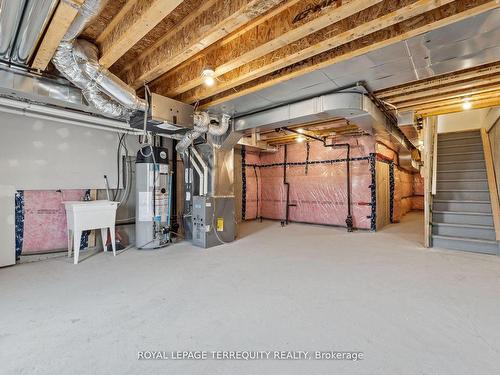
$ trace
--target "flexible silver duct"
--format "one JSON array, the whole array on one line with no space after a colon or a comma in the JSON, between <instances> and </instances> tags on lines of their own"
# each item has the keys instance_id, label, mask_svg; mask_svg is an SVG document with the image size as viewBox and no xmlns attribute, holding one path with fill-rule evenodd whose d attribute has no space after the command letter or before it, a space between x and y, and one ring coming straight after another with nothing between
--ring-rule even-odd
<instances>
[{"instance_id":1,"label":"flexible silver duct","mask_svg":"<svg viewBox=\"0 0 500 375\"><path fill-rule=\"evenodd\" d=\"M8 60L10 57L14 41L25 4L25 0L19 0L15 1L9 0L0 0L0 58Z\"/></svg>"},{"instance_id":2,"label":"flexible silver duct","mask_svg":"<svg viewBox=\"0 0 500 375\"><path fill-rule=\"evenodd\" d=\"M194 114L194 128L186 133L176 146L176 151L181 154L185 152L192 143L192 142L203 134L208 132L210 135L217 136L221 136L225 134L229 128L229 124L230 116L226 114L223 114L219 125L212 124L210 123L211 119L207 112L199 112Z\"/></svg>"},{"instance_id":3,"label":"flexible silver duct","mask_svg":"<svg viewBox=\"0 0 500 375\"><path fill-rule=\"evenodd\" d=\"M12 53L11 60L12 61L19 64L27 64L32 56L35 50L43 31L48 23L57 4L57 0L29 0L25 8L22 22L19 28L16 44Z\"/></svg>"},{"instance_id":4,"label":"flexible silver duct","mask_svg":"<svg viewBox=\"0 0 500 375\"><path fill-rule=\"evenodd\" d=\"M86 0L79 9L79 13L70 26L67 31L62 40L63 42L67 42L76 39L87 26L100 12L102 8L105 4L107 0Z\"/></svg>"},{"instance_id":5,"label":"flexible silver duct","mask_svg":"<svg viewBox=\"0 0 500 375\"><path fill-rule=\"evenodd\" d=\"M136 95L135 91L98 63L98 48L88 41L76 38L88 24L100 11L105 1L101 0L87 0L80 9L79 14L74 20L55 53L52 61L55 66L67 79L80 88L87 101L106 116L122 118L129 118L133 111L140 110L146 111L146 103Z\"/></svg>"}]
</instances>

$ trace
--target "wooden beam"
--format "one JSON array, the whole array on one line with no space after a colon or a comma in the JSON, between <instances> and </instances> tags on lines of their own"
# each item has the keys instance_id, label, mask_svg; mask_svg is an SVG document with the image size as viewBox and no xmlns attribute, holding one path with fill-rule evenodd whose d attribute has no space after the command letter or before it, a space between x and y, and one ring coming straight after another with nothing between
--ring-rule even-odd
<instances>
[{"instance_id":1,"label":"wooden beam","mask_svg":"<svg viewBox=\"0 0 500 375\"><path fill-rule=\"evenodd\" d=\"M126 70L117 74L136 89L146 82L150 82L161 75L227 35L283 2L285 0L216 0L208 9L194 10L192 20L181 27L174 30L166 35L145 52Z\"/></svg>"},{"instance_id":2,"label":"wooden beam","mask_svg":"<svg viewBox=\"0 0 500 375\"><path fill-rule=\"evenodd\" d=\"M304 74L351 58L407 39L412 37L461 20L484 12L499 7L500 4L492 0L469 0L468 2L456 1L421 15L409 19L347 43L274 72L270 72L265 75L247 82L247 80L253 77L244 70L251 71L249 67L242 67L235 70L238 76L244 76L243 83L238 86L233 85L239 82L237 76L229 88L225 85L222 89L227 91L221 92L201 102L202 109L276 84ZM198 99L203 96L212 93L198 87L195 92L189 92L177 98L188 102L194 98ZM262 68L256 65L256 69Z\"/></svg>"},{"instance_id":3,"label":"wooden beam","mask_svg":"<svg viewBox=\"0 0 500 375\"><path fill-rule=\"evenodd\" d=\"M473 89L478 86L491 86L500 83L500 75L491 75L493 76L483 77L477 80L467 81L459 81L459 82L447 85L441 85L436 87L432 87L427 90L423 90L400 96L389 99L382 99L396 106L400 103L406 102L435 95L450 93L465 92Z\"/></svg>"},{"instance_id":4,"label":"wooden beam","mask_svg":"<svg viewBox=\"0 0 500 375\"><path fill-rule=\"evenodd\" d=\"M462 103L448 106L439 106L432 108L426 109L421 111L417 111L417 115L424 117L440 115L459 112L463 112ZM472 109L478 109L497 106L500 105L500 98L489 99L476 101L471 101L472 105Z\"/></svg>"},{"instance_id":5,"label":"wooden beam","mask_svg":"<svg viewBox=\"0 0 500 375\"><path fill-rule=\"evenodd\" d=\"M456 105L460 107L463 103L463 99L459 96L458 98L436 101L417 105L410 107L404 110L414 110L418 112L424 112L430 109L442 107L447 107ZM496 91L484 93L476 95L469 95L468 97L472 103L478 102L490 99L500 98L500 90L496 90Z\"/></svg>"},{"instance_id":6,"label":"wooden beam","mask_svg":"<svg viewBox=\"0 0 500 375\"><path fill-rule=\"evenodd\" d=\"M290 45L285 46L263 57L249 63L220 77L217 87L209 88L201 86L182 95L180 99L188 102L205 98L271 73L333 49L391 26L441 6L452 2L452 0L437 1L427 0L406 0L400 1L386 0L344 20L331 25Z\"/></svg>"},{"instance_id":7,"label":"wooden beam","mask_svg":"<svg viewBox=\"0 0 500 375\"><path fill-rule=\"evenodd\" d=\"M48 64L52 58L60 42L78 13L79 9L84 2L84 0L70 0L66 1L60 1L39 47L31 66L33 69L44 70L46 69Z\"/></svg>"},{"instance_id":8,"label":"wooden beam","mask_svg":"<svg viewBox=\"0 0 500 375\"><path fill-rule=\"evenodd\" d=\"M459 90L447 93L440 94L436 95L428 95L416 100L411 101L407 101L400 103L396 106L399 111L405 111L414 108L419 108L419 106L427 105L431 103L442 102L440 101L455 99L461 99L465 97L469 97L484 94L482 95L491 94L495 92L500 92L500 84L494 84L492 85L484 85L476 86L470 89L466 90Z\"/></svg>"},{"instance_id":9,"label":"wooden beam","mask_svg":"<svg viewBox=\"0 0 500 375\"><path fill-rule=\"evenodd\" d=\"M305 0L298 2L286 3L280 7L283 11L252 27L247 27L245 32L239 32L238 36L230 35L204 50L197 56L164 75L150 85L151 89L156 92L161 92L164 96L172 97L200 85L202 81L200 74L205 67L209 66L214 68L216 77L222 75L247 63L320 30L332 24L383 1L384 0L357 0L333 1L323 2L328 5L320 8L317 0Z\"/></svg>"},{"instance_id":10,"label":"wooden beam","mask_svg":"<svg viewBox=\"0 0 500 375\"><path fill-rule=\"evenodd\" d=\"M104 67L109 67L122 56L180 4L184 0L130 0L113 19L112 21L96 40L101 50L101 57L99 61Z\"/></svg>"},{"instance_id":11,"label":"wooden beam","mask_svg":"<svg viewBox=\"0 0 500 375\"><path fill-rule=\"evenodd\" d=\"M378 98L390 101L405 97L410 94L428 90L434 88L444 87L457 82L463 82L476 81L484 77L489 77L500 73L500 62L495 62L463 70L445 74L421 80L410 82L383 90L376 91L375 93Z\"/></svg>"},{"instance_id":12,"label":"wooden beam","mask_svg":"<svg viewBox=\"0 0 500 375\"><path fill-rule=\"evenodd\" d=\"M481 134L487 174L488 186L489 191L490 195L490 203L491 203L494 226L496 234L496 240L500 242L500 210L499 197L497 189L497 185L495 175L495 169L489 136L485 128L481 128Z\"/></svg>"}]
</instances>

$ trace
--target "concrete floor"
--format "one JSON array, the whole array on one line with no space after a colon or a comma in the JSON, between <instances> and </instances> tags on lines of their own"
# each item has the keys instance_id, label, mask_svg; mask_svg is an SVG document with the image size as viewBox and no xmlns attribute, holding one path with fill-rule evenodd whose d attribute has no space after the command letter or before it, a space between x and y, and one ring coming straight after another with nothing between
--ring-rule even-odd
<instances>
[{"instance_id":1,"label":"concrete floor","mask_svg":"<svg viewBox=\"0 0 500 375\"><path fill-rule=\"evenodd\" d=\"M402 222L377 233L362 232L348 233L341 229L293 224L283 229L277 222L249 223L242 226L239 241L204 251L183 243L158 251L141 252L131 249L115 257L100 253L75 266L65 257L0 269L0 374L7 374L316 374L497 374L500 363L500 257L422 248L422 216L411 212ZM138 350L314 350L363 351L365 359L357 362L335 361L140 361L136 359Z\"/></svg>"}]
</instances>

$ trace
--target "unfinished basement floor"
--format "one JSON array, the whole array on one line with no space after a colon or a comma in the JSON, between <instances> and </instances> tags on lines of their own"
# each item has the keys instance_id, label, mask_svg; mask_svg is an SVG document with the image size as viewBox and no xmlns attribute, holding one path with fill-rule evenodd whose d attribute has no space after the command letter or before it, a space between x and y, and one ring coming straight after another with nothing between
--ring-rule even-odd
<instances>
[{"instance_id":1,"label":"unfinished basement floor","mask_svg":"<svg viewBox=\"0 0 500 375\"><path fill-rule=\"evenodd\" d=\"M397 225L392 225L378 233L363 232L347 233L342 229L296 224L281 229L279 222L247 223L241 226L240 239L231 244L204 250L183 243L158 251L129 250L114 258L111 253L95 255L75 266L65 257L1 269L0 373L7 374L309 374L317 373L374 374L497 374L500 362L500 257L434 249L422 248L422 216L411 212ZM246 350L363 351L365 359L357 362L337 361L137 361L137 352L146 350Z\"/></svg>"}]
</instances>

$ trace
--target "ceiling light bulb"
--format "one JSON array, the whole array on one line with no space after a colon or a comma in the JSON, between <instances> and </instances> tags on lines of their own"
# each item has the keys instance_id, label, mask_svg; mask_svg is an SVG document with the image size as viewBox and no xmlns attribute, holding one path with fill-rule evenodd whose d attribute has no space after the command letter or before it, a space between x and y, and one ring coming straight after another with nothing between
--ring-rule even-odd
<instances>
[{"instance_id":1,"label":"ceiling light bulb","mask_svg":"<svg viewBox=\"0 0 500 375\"><path fill-rule=\"evenodd\" d=\"M306 137L300 136L298 136L296 140L297 140L298 143L304 142L305 138Z\"/></svg>"},{"instance_id":2,"label":"ceiling light bulb","mask_svg":"<svg viewBox=\"0 0 500 375\"><path fill-rule=\"evenodd\" d=\"M304 129L300 128L296 130L300 133L303 133L304 131Z\"/></svg>"},{"instance_id":3,"label":"ceiling light bulb","mask_svg":"<svg viewBox=\"0 0 500 375\"><path fill-rule=\"evenodd\" d=\"M463 98L462 108L465 110L470 110L472 107L472 103L471 103L469 98L465 98L464 100Z\"/></svg>"},{"instance_id":4,"label":"ceiling light bulb","mask_svg":"<svg viewBox=\"0 0 500 375\"><path fill-rule=\"evenodd\" d=\"M209 86L209 87L214 85L215 83L215 71L212 69L210 68L206 68L202 71L201 76L205 85Z\"/></svg>"},{"instance_id":5,"label":"ceiling light bulb","mask_svg":"<svg viewBox=\"0 0 500 375\"><path fill-rule=\"evenodd\" d=\"M205 77L204 80L205 85L206 85L210 87L214 85L215 83L215 79L213 77L209 76Z\"/></svg>"}]
</instances>

